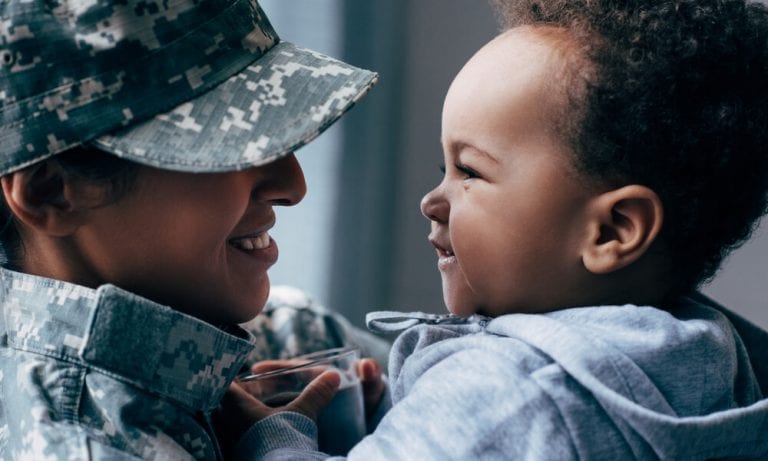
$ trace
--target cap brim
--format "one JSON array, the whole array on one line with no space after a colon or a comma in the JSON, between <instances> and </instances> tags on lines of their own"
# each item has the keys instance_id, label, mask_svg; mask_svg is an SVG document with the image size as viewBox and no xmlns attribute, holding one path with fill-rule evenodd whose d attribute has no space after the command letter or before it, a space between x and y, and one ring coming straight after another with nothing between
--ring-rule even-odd
<instances>
[{"instance_id":1,"label":"cap brim","mask_svg":"<svg viewBox=\"0 0 768 461\"><path fill-rule=\"evenodd\" d=\"M240 170L269 163L298 149L316 137L336 121L364 95L378 79L376 73L358 68L315 52L300 48L288 42L280 42L247 68L205 93L149 120L95 139L91 143L98 148L135 162L163 169L190 172L219 172Z\"/></svg>"}]
</instances>

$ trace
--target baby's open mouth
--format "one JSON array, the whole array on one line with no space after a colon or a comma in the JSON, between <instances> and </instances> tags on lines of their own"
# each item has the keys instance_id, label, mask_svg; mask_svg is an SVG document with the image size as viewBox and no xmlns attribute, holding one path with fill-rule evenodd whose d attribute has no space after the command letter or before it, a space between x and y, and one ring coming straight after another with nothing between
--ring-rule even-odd
<instances>
[{"instance_id":1,"label":"baby's open mouth","mask_svg":"<svg viewBox=\"0 0 768 461\"><path fill-rule=\"evenodd\" d=\"M435 247L438 258L444 258L453 257L454 253L450 247L450 243L445 241L447 239L442 239L437 236L430 235L428 239L433 246ZM447 245L443 243L449 243Z\"/></svg>"},{"instance_id":2,"label":"baby's open mouth","mask_svg":"<svg viewBox=\"0 0 768 461\"><path fill-rule=\"evenodd\" d=\"M261 250L269 247L271 239L269 234L266 231L257 235L240 237L229 240L229 243L235 247L242 250L247 251Z\"/></svg>"}]
</instances>

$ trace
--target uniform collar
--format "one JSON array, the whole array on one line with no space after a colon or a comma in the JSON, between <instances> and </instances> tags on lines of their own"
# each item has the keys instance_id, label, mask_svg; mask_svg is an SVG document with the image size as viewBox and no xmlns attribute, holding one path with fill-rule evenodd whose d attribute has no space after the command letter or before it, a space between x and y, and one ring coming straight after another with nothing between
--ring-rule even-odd
<instances>
[{"instance_id":1,"label":"uniform collar","mask_svg":"<svg viewBox=\"0 0 768 461\"><path fill-rule=\"evenodd\" d=\"M168 399L174 400L191 409L207 411L217 406L227 387L239 371L252 347L252 337L236 326L229 333L205 322L110 285L101 286L96 290L56 280L1 269L2 279L2 302L9 347L78 363Z\"/></svg>"}]
</instances>

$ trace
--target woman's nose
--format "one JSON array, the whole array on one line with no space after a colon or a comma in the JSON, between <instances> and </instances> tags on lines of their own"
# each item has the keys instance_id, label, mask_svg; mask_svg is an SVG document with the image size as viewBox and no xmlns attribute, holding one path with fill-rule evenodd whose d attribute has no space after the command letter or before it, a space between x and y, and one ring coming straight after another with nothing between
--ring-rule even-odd
<instances>
[{"instance_id":1,"label":"woman's nose","mask_svg":"<svg viewBox=\"0 0 768 461\"><path fill-rule=\"evenodd\" d=\"M422 214L429 220L441 223L447 222L449 210L449 206L444 196L441 186L438 186L423 197L420 204Z\"/></svg>"},{"instance_id":2,"label":"woman's nose","mask_svg":"<svg viewBox=\"0 0 768 461\"><path fill-rule=\"evenodd\" d=\"M293 153L261 167L264 169L263 174L266 179L255 192L260 200L268 201L274 205L289 206L295 205L301 201L306 193L306 184L303 171L298 161Z\"/></svg>"}]
</instances>

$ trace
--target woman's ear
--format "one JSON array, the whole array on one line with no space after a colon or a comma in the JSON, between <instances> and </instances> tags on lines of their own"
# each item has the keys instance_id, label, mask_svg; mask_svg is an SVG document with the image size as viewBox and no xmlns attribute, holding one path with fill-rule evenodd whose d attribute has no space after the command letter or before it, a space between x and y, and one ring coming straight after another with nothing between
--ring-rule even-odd
<instances>
[{"instance_id":1,"label":"woman's ear","mask_svg":"<svg viewBox=\"0 0 768 461\"><path fill-rule=\"evenodd\" d=\"M51 236L63 236L71 234L81 223L81 214L73 200L72 189L67 175L58 162L49 159L37 163L19 171L11 173L0 178L0 183L7 205L16 218L25 226L42 232Z\"/></svg>"},{"instance_id":2,"label":"woman's ear","mask_svg":"<svg viewBox=\"0 0 768 461\"><path fill-rule=\"evenodd\" d=\"M586 247L582 253L582 259L585 266L590 272L597 274L606 274L625 267L639 259L655 241L661 229L663 221L663 206L657 194L649 188L641 185L629 185L601 194L594 198L590 212L588 239Z\"/></svg>"}]
</instances>

